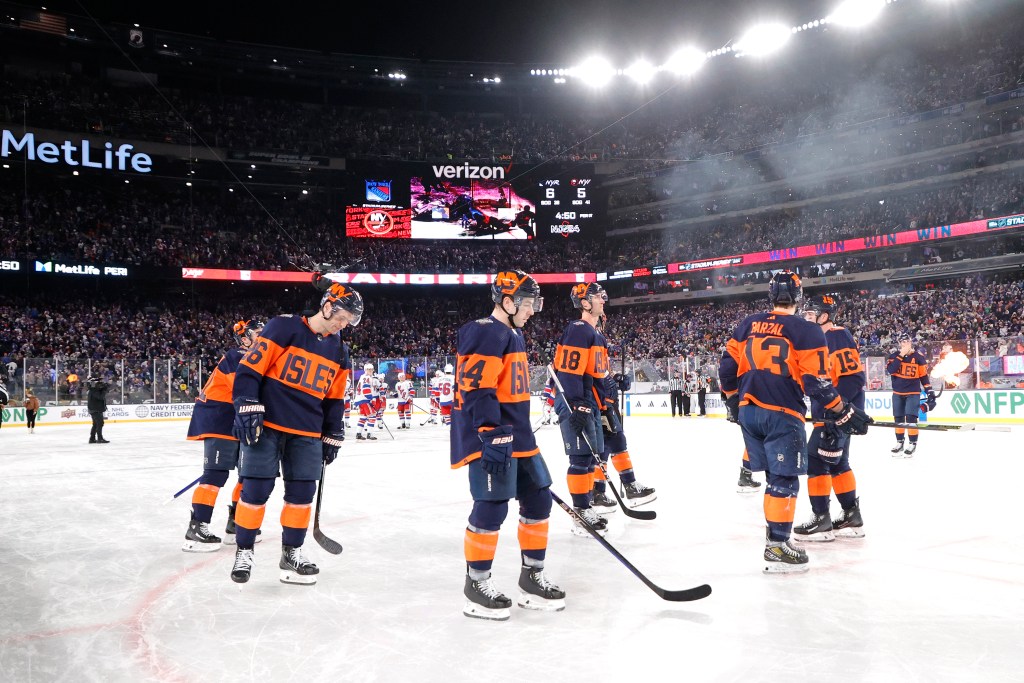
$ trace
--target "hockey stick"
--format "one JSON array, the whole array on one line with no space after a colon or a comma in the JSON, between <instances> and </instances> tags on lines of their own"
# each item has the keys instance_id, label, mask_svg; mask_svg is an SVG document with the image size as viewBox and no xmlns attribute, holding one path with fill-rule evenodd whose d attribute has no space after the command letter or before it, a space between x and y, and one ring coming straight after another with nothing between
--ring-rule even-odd
<instances>
[{"instance_id":1,"label":"hockey stick","mask_svg":"<svg viewBox=\"0 0 1024 683\"><path fill-rule=\"evenodd\" d=\"M380 424L384 426L385 430L388 432L392 439L393 440L395 440L395 438L389 427L387 426L386 422L384 422L383 418L380 418Z\"/></svg>"},{"instance_id":2,"label":"hockey stick","mask_svg":"<svg viewBox=\"0 0 1024 683\"><path fill-rule=\"evenodd\" d=\"M425 409L418 406L413 401L413 408L421 411L428 415L428 419L427 419L420 423L420 426L423 426L428 423L433 423L434 417L435 419L435 414L431 413Z\"/></svg>"},{"instance_id":3,"label":"hockey stick","mask_svg":"<svg viewBox=\"0 0 1024 683\"><path fill-rule=\"evenodd\" d=\"M964 424L960 425L931 424L927 423L912 423L876 422L871 423L871 427L879 427L899 429L914 429L928 431L978 431L1001 432L1011 432L1010 426Z\"/></svg>"},{"instance_id":4,"label":"hockey stick","mask_svg":"<svg viewBox=\"0 0 1024 683\"><path fill-rule=\"evenodd\" d=\"M180 490L172 496L172 500L177 498L192 488L200 482L201 477L197 478L192 482Z\"/></svg>"},{"instance_id":5,"label":"hockey stick","mask_svg":"<svg viewBox=\"0 0 1024 683\"><path fill-rule=\"evenodd\" d=\"M343 548L340 543L328 537L321 531L320 524L320 515L325 474L327 466L325 461L322 466L322 471L317 493L313 532L314 538L321 547L328 552L335 555L342 554Z\"/></svg>"},{"instance_id":6,"label":"hockey stick","mask_svg":"<svg viewBox=\"0 0 1024 683\"><path fill-rule=\"evenodd\" d=\"M636 511L626 505L616 488L611 482L606 465L597 454L585 432L582 432L581 435L586 443L597 465L600 469L611 490L623 511L625 516L637 519L652 520L656 518L657 513L653 511ZM547 371L554 381L559 395L571 413L572 409L564 395L564 390L554 371L550 363L547 367Z\"/></svg>"},{"instance_id":7,"label":"hockey stick","mask_svg":"<svg viewBox=\"0 0 1024 683\"><path fill-rule=\"evenodd\" d=\"M556 493L549 488L549 493L554 501L579 524L589 532L596 540L649 588L665 601L682 602L698 600L709 596L712 591L710 585L704 584L693 588L682 590L666 590L653 583L608 542L570 506L565 503Z\"/></svg>"}]
</instances>

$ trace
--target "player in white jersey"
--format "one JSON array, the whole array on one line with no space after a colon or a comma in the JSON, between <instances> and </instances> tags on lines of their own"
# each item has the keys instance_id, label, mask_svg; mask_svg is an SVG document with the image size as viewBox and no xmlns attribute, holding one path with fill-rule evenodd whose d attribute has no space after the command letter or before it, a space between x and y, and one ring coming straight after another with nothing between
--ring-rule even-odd
<instances>
[{"instance_id":1,"label":"player in white jersey","mask_svg":"<svg viewBox=\"0 0 1024 683\"><path fill-rule=\"evenodd\" d=\"M407 378L404 372L400 372L397 377L397 381L395 387L397 398L397 407L400 423L397 429L410 429L413 400L415 393L412 381Z\"/></svg>"},{"instance_id":2,"label":"player in white jersey","mask_svg":"<svg viewBox=\"0 0 1024 683\"><path fill-rule=\"evenodd\" d=\"M440 388L440 383L444 373L439 368L430 380L429 385L430 411L430 417L427 422L431 424L438 424Z\"/></svg>"},{"instance_id":3,"label":"player in white jersey","mask_svg":"<svg viewBox=\"0 0 1024 683\"><path fill-rule=\"evenodd\" d=\"M360 415L357 425L357 440L377 440L373 432L373 428L376 422L377 402L379 398L380 385L373 372L373 365L368 363L364 365L364 371L357 382L354 393L354 404L359 410Z\"/></svg>"},{"instance_id":4,"label":"player in white jersey","mask_svg":"<svg viewBox=\"0 0 1024 683\"><path fill-rule=\"evenodd\" d=\"M346 377L346 383L344 395L344 423L346 429L351 429L350 421L350 417L353 395L353 386L351 374Z\"/></svg>"},{"instance_id":5,"label":"player in white jersey","mask_svg":"<svg viewBox=\"0 0 1024 683\"><path fill-rule=\"evenodd\" d=\"M378 430L384 430L384 414L387 403L386 402L388 391L388 387L385 381L385 374L380 372L375 375L378 385L379 397L377 403L376 418Z\"/></svg>"},{"instance_id":6,"label":"player in white jersey","mask_svg":"<svg viewBox=\"0 0 1024 683\"><path fill-rule=\"evenodd\" d=\"M443 376L439 380L439 399L438 399L442 423L447 426L451 426L451 413L454 401L454 387L453 366L447 363Z\"/></svg>"}]
</instances>

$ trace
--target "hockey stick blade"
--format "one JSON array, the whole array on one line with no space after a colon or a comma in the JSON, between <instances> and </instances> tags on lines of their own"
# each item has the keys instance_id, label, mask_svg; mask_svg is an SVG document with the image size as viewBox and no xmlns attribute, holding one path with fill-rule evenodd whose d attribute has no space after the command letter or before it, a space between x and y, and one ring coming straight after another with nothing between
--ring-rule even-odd
<instances>
[{"instance_id":1,"label":"hockey stick blade","mask_svg":"<svg viewBox=\"0 0 1024 683\"><path fill-rule=\"evenodd\" d=\"M932 431L973 431L1004 432L1011 432L1010 426L1000 425L985 425L963 424L958 425L914 423L875 422L870 426L877 426L891 428L895 428L914 429Z\"/></svg>"},{"instance_id":2,"label":"hockey stick blade","mask_svg":"<svg viewBox=\"0 0 1024 683\"><path fill-rule=\"evenodd\" d=\"M327 464L328 463L324 462L318 488L314 520L314 525L313 534L316 541L324 550L331 554L337 555L343 553L343 548L341 544L325 535L321 530L320 525L320 515L322 500L322 495Z\"/></svg>"},{"instance_id":3,"label":"hockey stick blade","mask_svg":"<svg viewBox=\"0 0 1024 683\"><path fill-rule=\"evenodd\" d=\"M601 471L625 516L635 519L646 520L654 520L658 514L653 511L637 511L627 506L613 484L611 484L606 465L594 449L588 436L584 432L580 434L586 443L597 466ZM562 385L555 372L553 367L550 363L547 367L547 372L554 382L558 391L558 396L562 398L564 405L572 411L571 407L564 395Z\"/></svg>"},{"instance_id":4,"label":"hockey stick blade","mask_svg":"<svg viewBox=\"0 0 1024 683\"><path fill-rule=\"evenodd\" d=\"M706 584L683 590L666 590L653 583L630 562L575 511L569 506L553 491L548 490L554 502L590 533L597 541L658 596L664 600L674 602L685 602L698 600L709 596L712 591L710 585Z\"/></svg>"}]
</instances>

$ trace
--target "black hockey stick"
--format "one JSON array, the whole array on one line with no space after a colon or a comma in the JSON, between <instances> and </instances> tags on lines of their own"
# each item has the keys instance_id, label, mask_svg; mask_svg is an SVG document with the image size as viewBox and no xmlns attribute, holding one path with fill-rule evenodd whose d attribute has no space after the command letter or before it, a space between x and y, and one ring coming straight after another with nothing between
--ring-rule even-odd
<instances>
[{"instance_id":1,"label":"black hockey stick","mask_svg":"<svg viewBox=\"0 0 1024 683\"><path fill-rule=\"evenodd\" d=\"M653 511L637 511L627 506L611 480L606 466L594 449L590 441L585 432L580 433L586 443L597 465L600 469L608 485L618 502L625 516L632 518L646 520L652 520L656 518L657 513ZM562 400L571 413L572 409L564 395L564 390L554 371L550 363L547 367L547 371L554 381L557 389L558 395Z\"/></svg>"},{"instance_id":2,"label":"black hockey stick","mask_svg":"<svg viewBox=\"0 0 1024 683\"><path fill-rule=\"evenodd\" d=\"M317 493L316 507L315 512L313 534L316 541L323 549L332 554L337 555L342 553L343 549L341 544L325 535L320 528L320 515L325 474L327 466L326 461L322 466L322 471Z\"/></svg>"},{"instance_id":3,"label":"black hockey stick","mask_svg":"<svg viewBox=\"0 0 1024 683\"><path fill-rule=\"evenodd\" d=\"M570 506L565 503L555 492L549 489L549 493L554 501L579 524L584 528L606 549L649 588L664 600L675 602L682 602L698 600L709 596L712 591L711 586L706 584L683 590L666 590L653 583L606 540Z\"/></svg>"},{"instance_id":4,"label":"black hockey stick","mask_svg":"<svg viewBox=\"0 0 1024 683\"><path fill-rule=\"evenodd\" d=\"M393 439L391 440L396 440L392 433L390 429L384 421L382 416L382 418L380 418L380 424L384 426L385 430L389 433L389 436Z\"/></svg>"},{"instance_id":5,"label":"black hockey stick","mask_svg":"<svg viewBox=\"0 0 1024 683\"><path fill-rule=\"evenodd\" d=\"M1011 431L1009 426L963 424L957 425L917 423L876 422L871 423L871 427L879 427L899 429L913 429L929 431L976 431L1007 432Z\"/></svg>"}]
</instances>

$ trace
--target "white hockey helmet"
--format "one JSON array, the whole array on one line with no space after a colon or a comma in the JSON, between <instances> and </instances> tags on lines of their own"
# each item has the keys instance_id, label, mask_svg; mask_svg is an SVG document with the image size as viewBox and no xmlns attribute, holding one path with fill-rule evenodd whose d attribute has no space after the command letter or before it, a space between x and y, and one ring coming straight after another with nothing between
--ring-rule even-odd
<instances>
[{"instance_id":1,"label":"white hockey helmet","mask_svg":"<svg viewBox=\"0 0 1024 683\"><path fill-rule=\"evenodd\" d=\"M450 364L446 364L444 370L445 374L450 374L454 371L453 365L449 363Z\"/></svg>"},{"instance_id":2,"label":"white hockey helmet","mask_svg":"<svg viewBox=\"0 0 1024 683\"><path fill-rule=\"evenodd\" d=\"M373 365L369 363L365 363L363 367L364 372L371 373L373 373L374 369Z\"/></svg>"},{"instance_id":3,"label":"white hockey helmet","mask_svg":"<svg viewBox=\"0 0 1024 683\"><path fill-rule=\"evenodd\" d=\"M442 370L439 369L435 371L434 375L437 379L438 378L442 377L444 373L443 374Z\"/></svg>"},{"instance_id":4,"label":"white hockey helmet","mask_svg":"<svg viewBox=\"0 0 1024 683\"><path fill-rule=\"evenodd\" d=\"M404 381L406 378L406 376L404 372L399 372L396 378L400 381Z\"/></svg>"}]
</instances>

